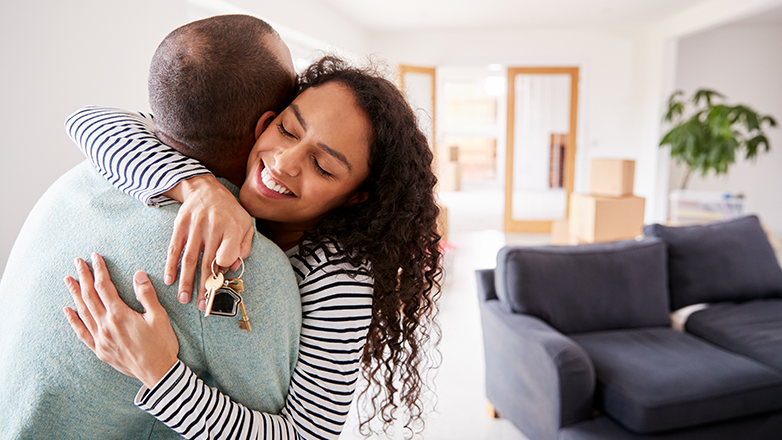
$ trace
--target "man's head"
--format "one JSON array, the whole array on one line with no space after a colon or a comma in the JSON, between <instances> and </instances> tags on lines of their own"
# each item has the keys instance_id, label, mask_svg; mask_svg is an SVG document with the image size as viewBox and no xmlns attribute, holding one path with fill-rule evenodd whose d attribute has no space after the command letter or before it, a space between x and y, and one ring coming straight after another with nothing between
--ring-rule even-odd
<instances>
[{"instance_id":1,"label":"man's head","mask_svg":"<svg viewBox=\"0 0 782 440\"><path fill-rule=\"evenodd\" d=\"M289 50L271 26L257 18L245 15L221 15L189 23L171 32L158 47L151 63L148 83L150 104L155 118L156 131L163 141L187 155L200 160L214 172L240 184L243 179L246 159L255 139L255 129L260 117L267 111L280 112L294 96L295 74Z\"/></svg>"}]
</instances>

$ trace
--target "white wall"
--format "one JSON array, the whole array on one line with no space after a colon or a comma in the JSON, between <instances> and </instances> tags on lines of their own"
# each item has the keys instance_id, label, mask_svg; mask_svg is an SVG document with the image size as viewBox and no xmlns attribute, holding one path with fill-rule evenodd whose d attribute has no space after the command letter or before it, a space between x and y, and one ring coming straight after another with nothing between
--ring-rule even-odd
<instances>
[{"instance_id":1,"label":"white wall","mask_svg":"<svg viewBox=\"0 0 782 440\"><path fill-rule=\"evenodd\" d=\"M230 3L242 8L248 12L270 22L275 26L289 45L293 46L298 44L295 34L301 37L302 49L315 46L320 50L330 51L336 48L352 52L359 55L367 52L367 33L356 24L343 17L318 0L229 0ZM311 39L316 39L327 45L325 49ZM206 0L196 0L200 2Z\"/></svg>"},{"instance_id":2,"label":"white wall","mask_svg":"<svg viewBox=\"0 0 782 440\"><path fill-rule=\"evenodd\" d=\"M4 268L10 249L29 211L37 200L54 180L84 158L68 138L63 127L64 119L76 109L87 104L108 105L142 110L148 108L146 82L149 61L157 45L168 32L185 22L186 0L141 0L129 1L73 0L66 2L55 0L5 0L0 15L0 58L3 67L0 76L0 134L2 138L0 166L0 204L3 208L0 220L0 268Z\"/></svg>"},{"instance_id":3,"label":"white wall","mask_svg":"<svg viewBox=\"0 0 782 440\"><path fill-rule=\"evenodd\" d=\"M675 87L684 91L688 99L697 88L712 88L726 95L730 104L744 103L762 114L770 114L782 125L782 26L727 26L681 39L679 43ZM730 168L727 177L708 176L705 180L698 173L691 176L687 189L738 192L746 194L746 212L756 213L767 226L778 234L782 236L782 127L766 130L771 146L770 154L761 153L755 162L748 161L742 157L737 157L737 163ZM671 188L679 187L684 175L684 166L673 166L671 174Z\"/></svg>"}]
</instances>

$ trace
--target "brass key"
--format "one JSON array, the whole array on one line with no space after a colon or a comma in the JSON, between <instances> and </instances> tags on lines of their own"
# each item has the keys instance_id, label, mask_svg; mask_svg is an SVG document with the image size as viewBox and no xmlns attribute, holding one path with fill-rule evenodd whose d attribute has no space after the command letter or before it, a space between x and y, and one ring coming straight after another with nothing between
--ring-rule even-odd
<instances>
[{"instance_id":1,"label":"brass key","mask_svg":"<svg viewBox=\"0 0 782 440\"><path fill-rule=\"evenodd\" d=\"M206 298L207 302L204 313L205 318L209 316L211 312L216 294L217 289L223 287L224 281L224 277L222 273L213 274L205 281L206 293Z\"/></svg>"},{"instance_id":2,"label":"brass key","mask_svg":"<svg viewBox=\"0 0 782 440\"><path fill-rule=\"evenodd\" d=\"M251 327L247 313L244 305L243 300L239 302L239 306L242 316L242 320L239 321L239 327L251 333ZM241 294L244 290L244 284L242 278L231 278L226 280L226 285L232 289L241 296Z\"/></svg>"},{"instance_id":3,"label":"brass key","mask_svg":"<svg viewBox=\"0 0 782 440\"><path fill-rule=\"evenodd\" d=\"M247 332L251 332L251 327L248 316L246 312L245 307L243 301L239 303L240 310L242 315L242 320L238 321L240 329L243 329L247 331Z\"/></svg>"}]
</instances>

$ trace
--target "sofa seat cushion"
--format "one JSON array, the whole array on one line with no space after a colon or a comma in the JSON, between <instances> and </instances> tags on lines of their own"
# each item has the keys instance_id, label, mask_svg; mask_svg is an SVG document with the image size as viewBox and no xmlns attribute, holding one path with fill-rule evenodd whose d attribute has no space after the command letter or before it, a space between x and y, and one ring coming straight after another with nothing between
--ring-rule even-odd
<instances>
[{"instance_id":1,"label":"sofa seat cushion","mask_svg":"<svg viewBox=\"0 0 782 440\"><path fill-rule=\"evenodd\" d=\"M712 343L755 360L778 370L782 372L782 299L773 298L752 301L741 303L722 303L713 305L703 310L693 313L688 319L685 325L687 331Z\"/></svg>"},{"instance_id":2,"label":"sofa seat cushion","mask_svg":"<svg viewBox=\"0 0 782 440\"><path fill-rule=\"evenodd\" d=\"M645 235L661 238L667 245L671 305L674 310L693 304L729 301L743 301L771 297L782 297L782 270L778 263L773 249L757 217L747 216L729 221L702 225L671 227L655 224L644 227Z\"/></svg>"},{"instance_id":3,"label":"sofa seat cushion","mask_svg":"<svg viewBox=\"0 0 782 440\"><path fill-rule=\"evenodd\" d=\"M776 410L782 407L782 373L749 359L714 346L691 335L668 328L648 328L573 335L572 338L586 350L594 364L598 380L597 399L605 413L630 430L640 433L653 433L693 426Z\"/></svg>"}]
</instances>

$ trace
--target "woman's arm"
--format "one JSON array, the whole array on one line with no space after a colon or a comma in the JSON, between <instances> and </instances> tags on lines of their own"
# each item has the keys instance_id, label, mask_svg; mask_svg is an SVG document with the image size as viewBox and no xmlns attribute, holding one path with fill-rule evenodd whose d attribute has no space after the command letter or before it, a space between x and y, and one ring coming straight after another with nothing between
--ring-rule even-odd
<instances>
[{"instance_id":1,"label":"woman's arm","mask_svg":"<svg viewBox=\"0 0 782 440\"><path fill-rule=\"evenodd\" d=\"M231 400L216 389L208 387L179 361L170 369L157 368L156 373L138 372L133 366L150 364L143 358L162 354L153 339L123 337L109 332L94 334L86 331L74 313L69 314L69 320L82 341L99 354L94 347L124 341L125 345L109 347L103 351L122 354L128 359L103 359L121 372L132 371L148 379L142 381L145 385L136 397L135 403L186 438L227 438L230 433L251 433L250 437L273 440L290 438L313 439L337 439L342 430L353 398L360 367L360 360L371 317L372 305L372 281L367 275L357 275L357 269L331 263L320 253L306 259L293 257L293 266L299 280L302 294L302 330L299 358L295 367L286 403L279 416L251 410ZM127 307L118 298L113 302L109 299L101 299L109 312L103 312L103 319L113 318L113 325L102 326L121 333L137 334L145 329L139 320L116 321L116 316L123 316ZM106 284L95 287L90 285L89 270L79 273L82 292L76 292L77 285L73 281L69 286L77 304L83 296L113 297L101 293ZM96 278L108 278L104 266L96 264ZM91 321L90 311L79 310L79 316ZM150 387L150 376L159 380ZM93 299L82 301L87 304L100 302Z\"/></svg>"},{"instance_id":2,"label":"woman's arm","mask_svg":"<svg viewBox=\"0 0 782 440\"><path fill-rule=\"evenodd\" d=\"M177 151L159 141L155 135L152 115L118 109L89 106L78 110L67 118L65 125L68 134L103 177L120 190L152 207L164 205L175 201L162 194L171 189L183 180L196 176L210 174L208 169L198 161L183 155Z\"/></svg>"},{"instance_id":3,"label":"woman's arm","mask_svg":"<svg viewBox=\"0 0 782 440\"><path fill-rule=\"evenodd\" d=\"M66 120L66 131L102 176L118 189L152 207L159 206L177 201L184 202L176 218L163 278L168 285L174 283L181 256L181 274L179 288L179 300L183 303L189 302L199 257L203 249L202 270L198 306L203 310L205 289L203 285L213 258L222 267L238 265L238 257L247 258L255 228L252 219L227 188L220 183L201 163L164 144L155 135L152 115L112 108L86 107L75 112Z\"/></svg>"}]
</instances>

